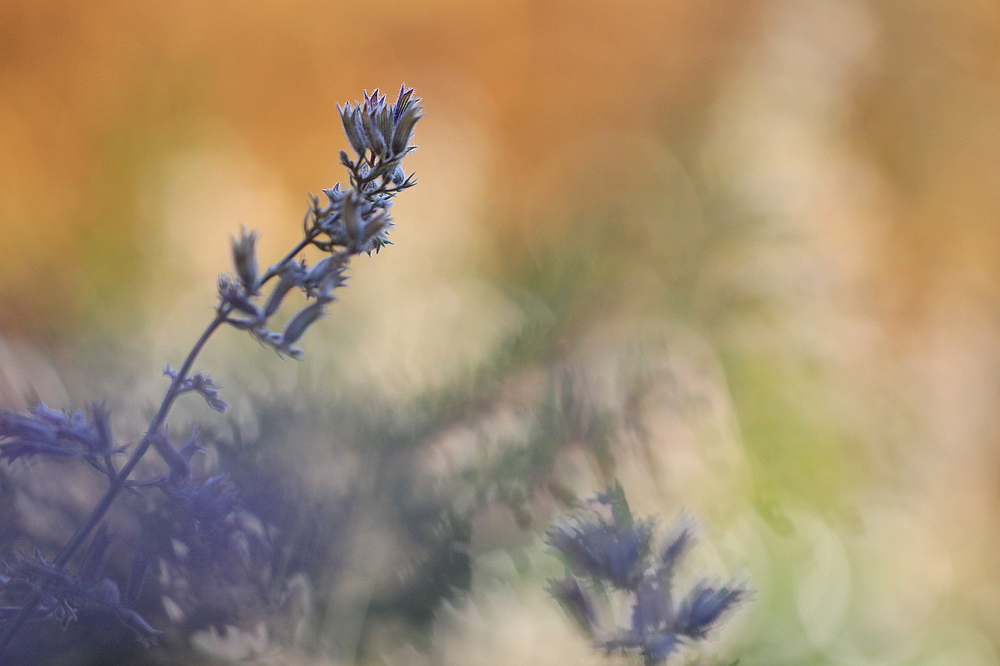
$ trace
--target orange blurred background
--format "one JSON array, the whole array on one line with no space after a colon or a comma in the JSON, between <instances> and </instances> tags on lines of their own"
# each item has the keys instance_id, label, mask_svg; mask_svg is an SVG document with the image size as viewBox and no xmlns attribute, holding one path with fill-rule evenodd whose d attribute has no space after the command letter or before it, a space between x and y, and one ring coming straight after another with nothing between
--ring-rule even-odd
<instances>
[{"instance_id":1,"label":"orange blurred background","mask_svg":"<svg viewBox=\"0 0 1000 666\"><path fill-rule=\"evenodd\" d=\"M534 174L567 149L586 154L589 140L639 132L685 131L707 99L714 73L734 47L737 31L753 19L750 4L712 3L488 3L479 7L459 2L383 3L190 3L165 6L125 3L4 2L2 30L2 216L6 246L16 260L3 262L6 330L32 326L57 303L61 320L67 307L78 315L121 293L135 293L149 280L167 229L151 191L163 186L165 164L179 155L209 151L245 150L246 170L261 169L298 211L306 191L317 191L340 176L336 150L344 145L334 105L379 86L393 95L403 80L427 99L429 131L444 131L457 121L476 133L490 152L488 205L507 204L500 215L508 225L517 208L509 193L521 191ZM438 150L425 159L445 159Z\"/></svg>"}]
</instances>

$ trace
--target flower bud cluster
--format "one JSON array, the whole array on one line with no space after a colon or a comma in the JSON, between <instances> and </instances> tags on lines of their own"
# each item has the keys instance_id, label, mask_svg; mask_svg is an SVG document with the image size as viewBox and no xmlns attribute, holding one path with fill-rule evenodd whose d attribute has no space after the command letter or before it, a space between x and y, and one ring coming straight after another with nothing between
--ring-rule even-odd
<instances>
[{"instance_id":1,"label":"flower bud cluster","mask_svg":"<svg viewBox=\"0 0 1000 666\"><path fill-rule=\"evenodd\" d=\"M390 243L387 237L392 224L390 212L394 195L416 184L414 173L406 176L402 168L402 159L416 148L411 143L415 125L424 115L413 89L402 86L396 101L389 104L377 89L370 95L366 92L363 101L338 107L345 134L355 154L353 159L343 150L340 154L341 162L349 170L350 188L342 191L339 183L323 191L327 201L322 205L318 196L310 196L310 206L303 222L305 238L299 249L311 245L328 254L311 268L292 254L260 276L256 254L256 233L244 230L232 242L234 274L219 276L219 311L233 327L248 331L259 341L288 356L299 357L303 351L294 345L310 326L325 315L327 305L335 299L333 291L345 284L347 263L353 255L376 252ZM268 321L278 310L283 300L294 289L300 289L310 302L294 315L280 332L268 328ZM264 284L274 278L278 279L265 298L261 292Z\"/></svg>"},{"instance_id":2,"label":"flower bud cluster","mask_svg":"<svg viewBox=\"0 0 1000 666\"><path fill-rule=\"evenodd\" d=\"M366 90L363 103L348 104L339 109L345 132L353 150L363 159L367 153L371 159L366 162L374 168L376 161L393 170L401 159L413 149L410 144L415 124L423 116L419 98L413 97L414 89L402 85L400 89L396 102L387 105L385 95L380 95L377 88L370 96ZM404 179L396 178L394 182L400 185Z\"/></svg>"},{"instance_id":3,"label":"flower bud cluster","mask_svg":"<svg viewBox=\"0 0 1000 666\"><path fill-rule=\"evenodd\" d=\"M704 639L720 617L748 595L742 585L713 586L703 579L677 604L673 597L673 575L678 561L694 539L691 529L687 526L668 538L657 554L651 548L653 522L634 520L621 485L617 485L591 502L594 507L550 528L549 543L560 552L569 566L566 576L551 583L550 591L599 646L607 651L639 652L647 665L663 663L683 642ZM596 598L607 599L612 590L618 590L632 600L630 627L605 627L598 616Z\"/></svg>"},{"instance_id":4,"label":"flower bud cluster","mask_svg":"<svg viewBox=\"0 0 1000 666\"><path fill-rule=\"evenodd\" d=\"M164 423L176 398L185 393L201 394L211 408L223 413L226 408L218 386L205 373L192 373L192 366L201 349L222 323L246 331L281 354L296 357L303 353L295 345L335 299L335 290L345 285L348 262L356 254L377 252L388 243L387 234L393 225L389 213L394 195L416 184L414 175L406 176L401 161L416 148L411 143L416 122L424 116L419 101L405 85L392 105L377 90L361 102L337 108L355 158L341 150L340 159L349 172L349 188L342 190L339 184L323 191L328 201L323 204L313 195L303 223L304 237L285 257L262 273L257 256L257 233L243 229L230 245L234 272L219 277L216 316L193 347L179 370L165 369L172 382L145 434L119 470L112 458L126 449L114 444L109 411L101 404L92 405L89 414L57 412L41 403L24 414L0 412L0 460L41 455L83 459L111 480L105 495L51 563L39 554L0 569L0 598L19 605L0 605L0 662L6 663L6 648L28 619L50 618L65 624L76 618L77 609L89 607L107 611L132 630L143 643L153 642L157 632L129 607L137 596L153 551L138 549L125 595L120 594L116 583L99 575L109 540L98 525L123 488L159 487L174 510L169 525L180 524L184 532L201 538L225 536L240 505L236 488L225 474L195 479L190 465L193 456L202 451L196 431L182 447L173 445ZM130 475L151 446L157 450L169 467L168 473L145 480L131 480ZM304 295L307 303L291 316L279 332L268 327L288 294L297 289ZM64 567L95 528L89 553L75 576ZM326 255L310 266L299 255L311 245Z\"/></svg>"}]
</instances>

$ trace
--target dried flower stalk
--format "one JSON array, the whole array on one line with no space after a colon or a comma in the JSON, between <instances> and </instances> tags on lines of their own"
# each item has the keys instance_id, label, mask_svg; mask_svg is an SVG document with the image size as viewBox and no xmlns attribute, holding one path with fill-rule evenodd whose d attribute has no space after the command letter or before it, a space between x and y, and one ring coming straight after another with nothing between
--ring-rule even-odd
<instances>
[{"instance_id":1,"label":"dried flower stalk","mask_svg":"<svg viewBox=\"0 0 1000 666\"><path fill-rule=\"evenodd\" d=\"M337 108L355 158L341 150L340 159L349 172L349 188L341 190L339 184L324 191L326 202L313 195L303 222L303 238L279 261L260 274L256 250L257 233L243 229L231 246L235 274L219 276L216 312L178 370L165 369L171 381L159 408L143 436L120 469L116 469L113 458L125 452L114 444L108 409L96 403L88 414L57 412L40 403L26 414L0 413L0 458L12 462L20 457L45 456L83 459L110 480L107 491L51 563L38 553L6 567L0 574L0 593L20 600L17 606L0 607L0 659L28 617L47 617L64 623L72 621L79 606L105 608L147 644L154 642L158 632L128 606L136 600L149 558L136 558L125 596L114 582L99 575L110 540L103 527L99 528L76 575L65 568L124 488L156 487L199 519L222 518L236 507L235 487L222 475L200 482L190 479L190 458L199 451L196 432L180 449L172 444L163 427L174 403L183 393L199 393L213 410L224 412L227 406L210 376L191 372L197 356L215 332L224 324L247 332L282 355L298 358L304 353L296 344L313 324L325 315L328 304L335 300L334 291L345 284L348 264L353 255L377 253L390 242L387 235L393 225L389 212L394 195L416 184L414 174L406 176L401 163L412 150L413 129L424 113L412 88L401 87L396 102L387 104L385 95L365 93L363 101ZM130 475L152 446L167 462L170 473L153 479L133 480ZM298 288L309 302L291 317L281 332L270 329L269 323L290 291ZM310 268L299 255L312 245L328 255ZM274 282L265 298L263 288Z\"/></svg>"}]
</instances>

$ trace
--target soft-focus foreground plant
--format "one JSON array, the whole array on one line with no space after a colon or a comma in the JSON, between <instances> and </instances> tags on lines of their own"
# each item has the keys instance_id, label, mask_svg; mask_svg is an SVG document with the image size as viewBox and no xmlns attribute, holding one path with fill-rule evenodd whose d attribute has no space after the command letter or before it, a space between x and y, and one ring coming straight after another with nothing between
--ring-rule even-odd
<instances>
[{"instance_id":1,"label":"soft-focus foreground plant","mask_svg":"<svg viewBox=\"0 0 1000 666\"><path fill-rule=\"evenodd\" d=\"M344 285L350 259L357 254L377 252L386 245L392 224L389 212L394 195L416 183L413 175L406 176L401 162L415 147L411 143L414 127L423 114L413 90L402 87L394 104L376 91L361 102L338 109L354 158L341 150L340 159L349 172L349 187L325 189L326 203L313 195L303 222L304 237L281 260L262 272L258 269L255 232L244 230L232 243L234 273L219 276L216 313L178 369L165 368L171 383L143 438L131 449L116 442L108 409L98 402L86 412L64 413L40 404L23 414L0 413L0 457L11 463L22 457L45 456L84 461L109 480L107 491L51 562L39 551L4 564L0 574L0 593L6 604L0 608L0 660L27 619L45 619L69 625L81 611L102 613L126 625L145 644L154 643L159 632L129 606L136 602L152 557L137 549L124 590L104 573L111 538L101 521L122 490L160 489L174 512L205 539L238 505L235 486L223 475L197 480L190 467L191 458L201 450L197 431L178 447L164 426L174 402L185 393L200 394L215 411L227 409L216 384L204 373L192 371L196 358L213 333L225 324L246 332L284 356L298 358L303 352L296 345L311 325L324 316L337 288ZM307 303L278 331L269 325L287 296L294 288L303 291ZM132 479L132 472L152 446L167 463L168 472L153 478ZM326 255L310 267L299 255L311 245ZM89 545L75 567L69 564L89 536ZM126 462L119 467L116 459L127 454Z\"/></svg>"},{"instance_id":2,"label":"soft-focus foreground plant","mask_svg":"<svg viewBox=\"0 0 1000 666\"><path fill-rule=\"evenodd\" d=\"M702 579L684 598L674 600L673 579L679 559L691 544L693 534L687 526L667 539L657 551L653 546L654 521L634 519L621 484L591 500L589 507L553 526L549 532L549 543L561 553L569 566L566 576L552 583L551 592L601 649L641 653L646 666L663 663L686 641L702 640L723 615L748 595L745 587L736 584L715 587ZM598 607L598 599L607 600L614 591L629 598L631 605L629 627L606 626Z\"/></svg>"}]
</instances>

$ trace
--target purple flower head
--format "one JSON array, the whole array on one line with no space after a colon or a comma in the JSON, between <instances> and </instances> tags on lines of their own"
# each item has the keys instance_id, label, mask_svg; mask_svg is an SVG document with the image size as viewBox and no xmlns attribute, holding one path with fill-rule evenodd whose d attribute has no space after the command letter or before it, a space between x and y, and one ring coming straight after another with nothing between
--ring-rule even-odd
<instances>
[{"instance_id":1,"label":"purple flower head","mask_svg":"<svg viewBox=\"0 0 1000 666\"><path fill-rule=\"evenodd\" d=\"M698 640L706 638L708 632L725 612L737 604L747 594L744 589L736 587L713 588L702 582L683 600L678 608L673 608L669 581L664 580L658 571L643 578L636 590L636 601L632 611L632 627L613 639L602 644L607 650L635 648L641 651L647 664L658 664L667 658L683 639Z\"/></svg>"},{"instance_id":2,"label":"purple flower head","mask_svg":"<svg viewBox=\"0 0 1000 666\"><path fill-rule=\"evenodd\" d=\"M592 521L578 519L553 527L548 534L549 543L561 552L573 567L594 578L606 581L621 589L629 589L641 578L644 561L648 554L652 535L651 523L633 520L630 524L621 524L614 520L610 522L598 515Z\"/></svg>"},{"instance_id":3,"label":"purple flower head","mask_svg":"<svg viewBox=\"0 0 1000 666\"><path fill-rule=\"evenodd\" d=\"M722 587L716 588L708 586L703 581L683 601L677 615L676 626L677 633L696 639L704 638L709 630L725 612L734 606L746 596L746 591L738 587Z\"/></svg>"},{"instance_id":4,"label":"purple flower head","mask_svg":"<svg viewBox=\"0 0 1000 666\"><path fill-rule=\"evenodd\" d=\"M596 621L595 596L582 588L577 577L571 574L552 584L550 591L600 646L607 651L634 651L641 654L647 666L664 663L682 643L703 639L724 614L746 597L746 588L736 585L715 588L703 580L679 603L675 603L673 589L674 572L681 558L693 542L693 528L686 522L666 540L658 553L651 552L653 520L637 520L633 517L621 485L617 483L613 489L599 495L591 504L597 507L554 526L549 533L549 542L564 555L573 570L588 575L594 588L610 593L613 588L629 593L632 601L629 627L604 632Z\"/></svg>"},{"instance_id":5,"label":"purple flower head","mask_svg":"<svg viewBox=\"0 0 1000 666\"><path fill-rule=\"evenodd\" d=\"M597 620L593 602L589 594L581 586L579 580L574 576L568 575L563 578L550 582L549 591L560 603L566 611L570 613L583 629L588 632L594 632L597 627Z\"/></svg>"}]
</instances>

